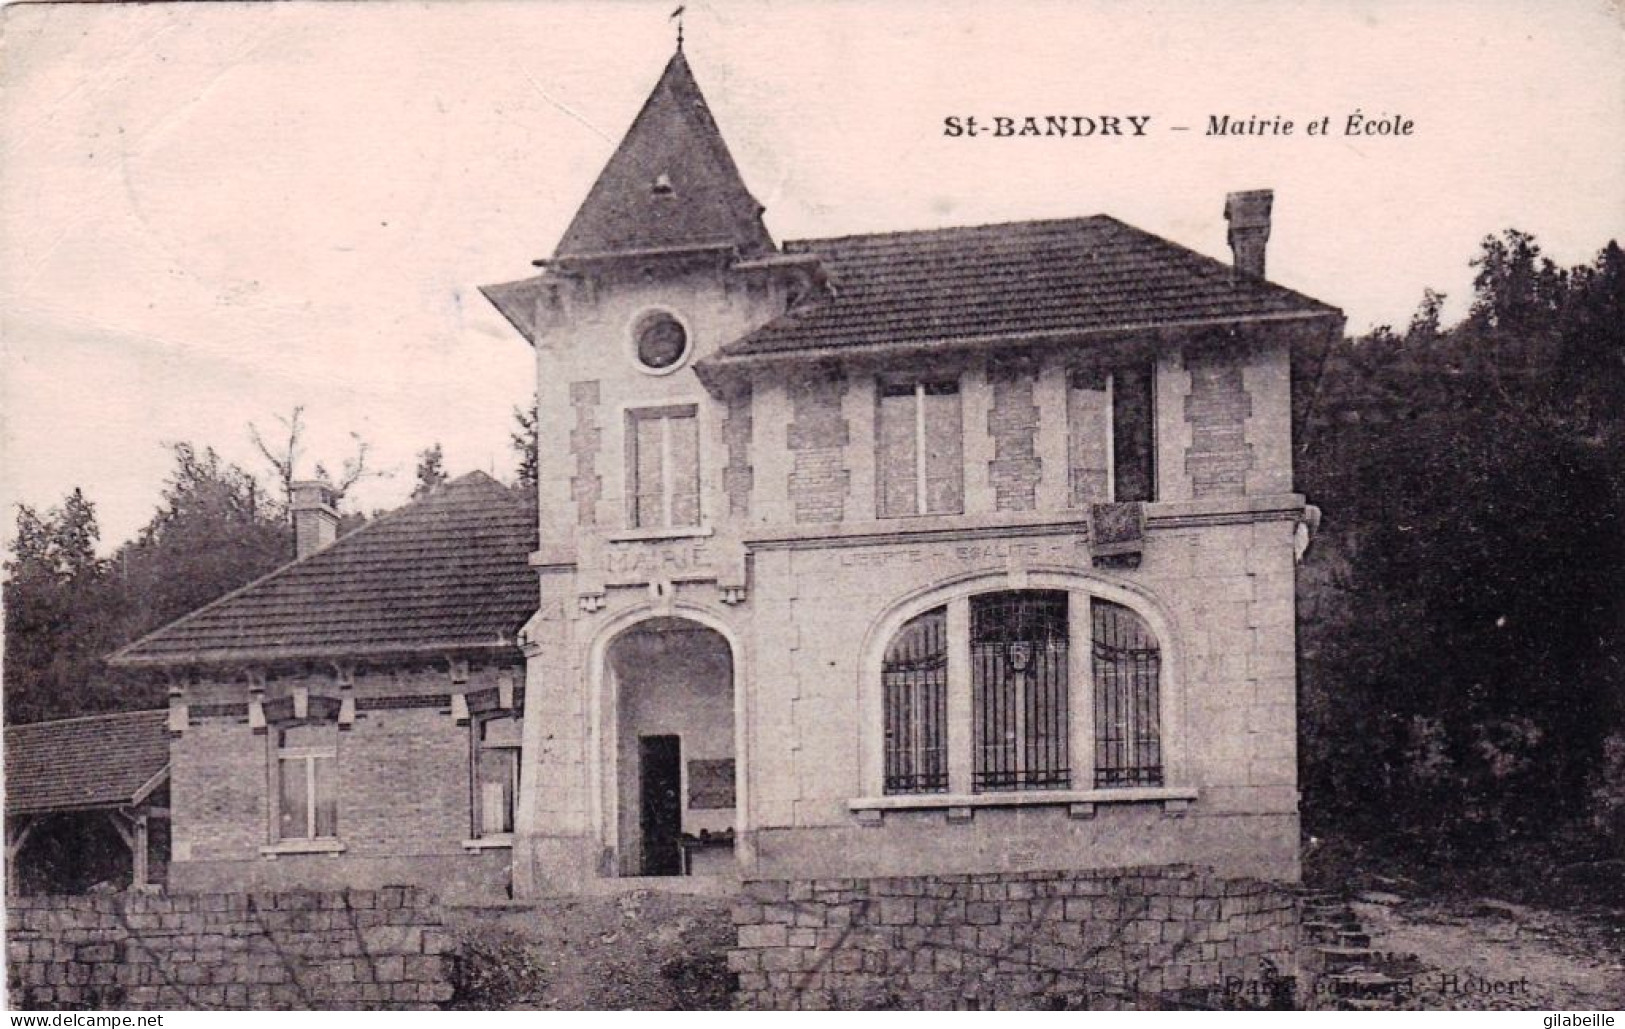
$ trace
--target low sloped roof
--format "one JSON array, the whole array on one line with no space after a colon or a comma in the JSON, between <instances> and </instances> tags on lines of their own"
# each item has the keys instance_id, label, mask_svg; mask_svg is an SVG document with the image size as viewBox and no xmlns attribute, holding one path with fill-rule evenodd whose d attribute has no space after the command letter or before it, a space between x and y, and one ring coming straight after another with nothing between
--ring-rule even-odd
<instances>
[{"instance_id":1,"label":"low sloped roof","mask_svg":"<svg viewBox=\"0 0 1625 1029\"><path fill-rule=\"evenodd\" d=\"M4 736L5 802L8 815L127 806L138 802L164 781L170 760L166 710L150 710L78 718L5 727Z\"/></svg>"},{"instance_id":2,"label":"low sloped roof","mask_svg":"<svg viewBox=\"0 0 1625 1029\"><path fill-rule=\"evenodd\" d=\"M538 606L537 578L527 562L536 540L535 514L514 490L477 471L447 483L431 495L373 521L322 550L290 564L128 645L108 660L122 666L350 656L513 646L519 630Z\"/></svg>"},{"instance_id":3,"label":"low sloped roof","mask_svg":"<svg viewBox=\"0 0 1625 1029\"><path fill-rule=\"evenodd\" d=\"M1106 331L1268 319L1341 318L1339 310L1106 216L1027 222L787 242L785 252L818 255L832 287L827 299L790 312L722 348L713 362L800 351L1060 337Z\"/></svg>"}]
</instances>

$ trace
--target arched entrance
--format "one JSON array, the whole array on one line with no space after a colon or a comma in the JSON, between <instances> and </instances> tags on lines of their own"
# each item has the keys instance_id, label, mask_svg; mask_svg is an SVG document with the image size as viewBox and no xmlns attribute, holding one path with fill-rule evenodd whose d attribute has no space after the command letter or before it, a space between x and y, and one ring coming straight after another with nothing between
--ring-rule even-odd
<instances>
[{"instance_id":1,"label":"arched entrance","mask_svg":"<svg viewBox=\"0 0 1625 1029\"><path fill-rule=\"evenodd\" d=\"M734 660L729 642L719 631L684 617L655 616L638 622L616 635L605 651L605 685L615 718L606 721L606 757L613 774L604 779L616 874L623 876L735 875L734 846L736 828Z\"/></svg>"}]
</instances>

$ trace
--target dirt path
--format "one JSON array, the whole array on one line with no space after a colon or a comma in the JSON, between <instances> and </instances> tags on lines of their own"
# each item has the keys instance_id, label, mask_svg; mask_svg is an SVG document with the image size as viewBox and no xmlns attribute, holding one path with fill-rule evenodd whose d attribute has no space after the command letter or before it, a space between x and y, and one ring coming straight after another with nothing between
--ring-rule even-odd
<instances>
[{"instance_id":1,"label":"dirt path","mask_svg":"<svg viewBox=\"0 0 1625 1029\"><path fill-rule=\"evenodd\" d=\"M1354 903L1353 908L1372 937L1372 949L1398 954L1415 954L1427 968L1413 977L1414 991L1397 1006L1418 1009L1616 1010L1625 1005L1625 932L1618 917L1549 912L1490 901L1467 903Z\"/></svg>"}]
</instances>

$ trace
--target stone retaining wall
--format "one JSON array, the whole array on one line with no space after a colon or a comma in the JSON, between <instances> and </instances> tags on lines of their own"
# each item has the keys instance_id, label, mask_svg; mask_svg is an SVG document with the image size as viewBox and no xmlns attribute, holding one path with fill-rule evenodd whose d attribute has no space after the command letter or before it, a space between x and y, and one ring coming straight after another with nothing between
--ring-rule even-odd
<instances>
[{"instance_id":1,"label":"stone retaining wall","mask_svg":"<svg viewBox=\"0 0 1625 1029\"><path fill-rule=\"evenodd\" d=\"M1183 867L1085 872L1037 872L868 879L750 881L734 911L739 943L728 959L740 978L736 1006L751 1009L824 1008L1029 1008L1262 1007L1283 1003L1294 978L1299 916L1297 897L1282 885L1249 880L1227 880Z\"/></svg>"},{"instance_id":2,"label":"stone retaining wall","mask_svg":"<svg viewBox=\"0 0 1625 1029\"><path fill-rule=\"evenodd\" d=\"M7 898L7 969L10 1006L23 1009L210 1009L433 1008L451 997L449 935L443 930L440 911L431 895L405 886L362 891L177 895L40 896Z\"/></svg>"}]
</instances>

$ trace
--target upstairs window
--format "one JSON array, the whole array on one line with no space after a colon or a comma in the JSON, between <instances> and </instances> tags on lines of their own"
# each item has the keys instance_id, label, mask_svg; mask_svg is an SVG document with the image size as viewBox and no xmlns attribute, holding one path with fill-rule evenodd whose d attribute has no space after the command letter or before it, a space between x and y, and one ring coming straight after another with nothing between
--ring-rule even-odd
<instances>
[{"instance_id":1,"label":"upstairs window","mask_svg":"<svg viewBox=\"0 0 1625 1029\"><path fill-rule=\"evenodd\" d=\"M336 749L337 743L337 725L319 724L302 724L278 730L277 768L278 772L278 838L282 841L328 839L337 837Z\"/></svg>"},{"instance_id":2,"label":"upstairs window","mask_svg":"<svg viewBox=\"0 0 1625 1029\"><path fill-rule=\"evenodd\" d=\"M1093 503L1155 500L1155 449L1154 368L1150 361L1142 364L1117 366L1109 370L1096 368L1075 370L1069 375L1068 403L1068 449L1071 504L1077 508Z\"/></svg>"},{"instance_id":3,"label":"upstairs window","mask_svg":"<svg viewBox=\"0 0 1625 1029\"><path fill-rule=\"evenodd\" d=\"M693 404L628 411L627 420L629 522L632 528L647 529L699 526L700 522L700 499L699 442L696 408Z\"/></svg>"},{"instance_id":4,"label":"upstairs window","mask_svg":"<svg viewBox=\"0 0 1625 1029\"><path fill-rule=\"evenodd\" d=\"M1148 363L1120 367L1114 370L1111 381L1112 408L1113 500L1119 502L1155 500L1154 393L1154 368Z\"/></svg>"},{"instance_id":5,"label":"upstairs window","mask_svg":"<svg viewBox=\"0 0 1625 1029\"><path fill-rule=\"evenodd\" d=\"M877 513L882 518L962 512L964 503L963 438L960 391L957 380L907 381L879 383L876 440Z\"/></svg>"},{"instance_id":6,"label":"upstairs window","mask_svg":"<svg viewBox=\"0 0 1625 1029\"><path fill-rule=\"evenodd\" d=\"M518 796L522 721L516 717L501 716L479 720L476 724L474 784L475 838L508 835L514 831L516 800Z\"/></svg>"}]
</instances>

